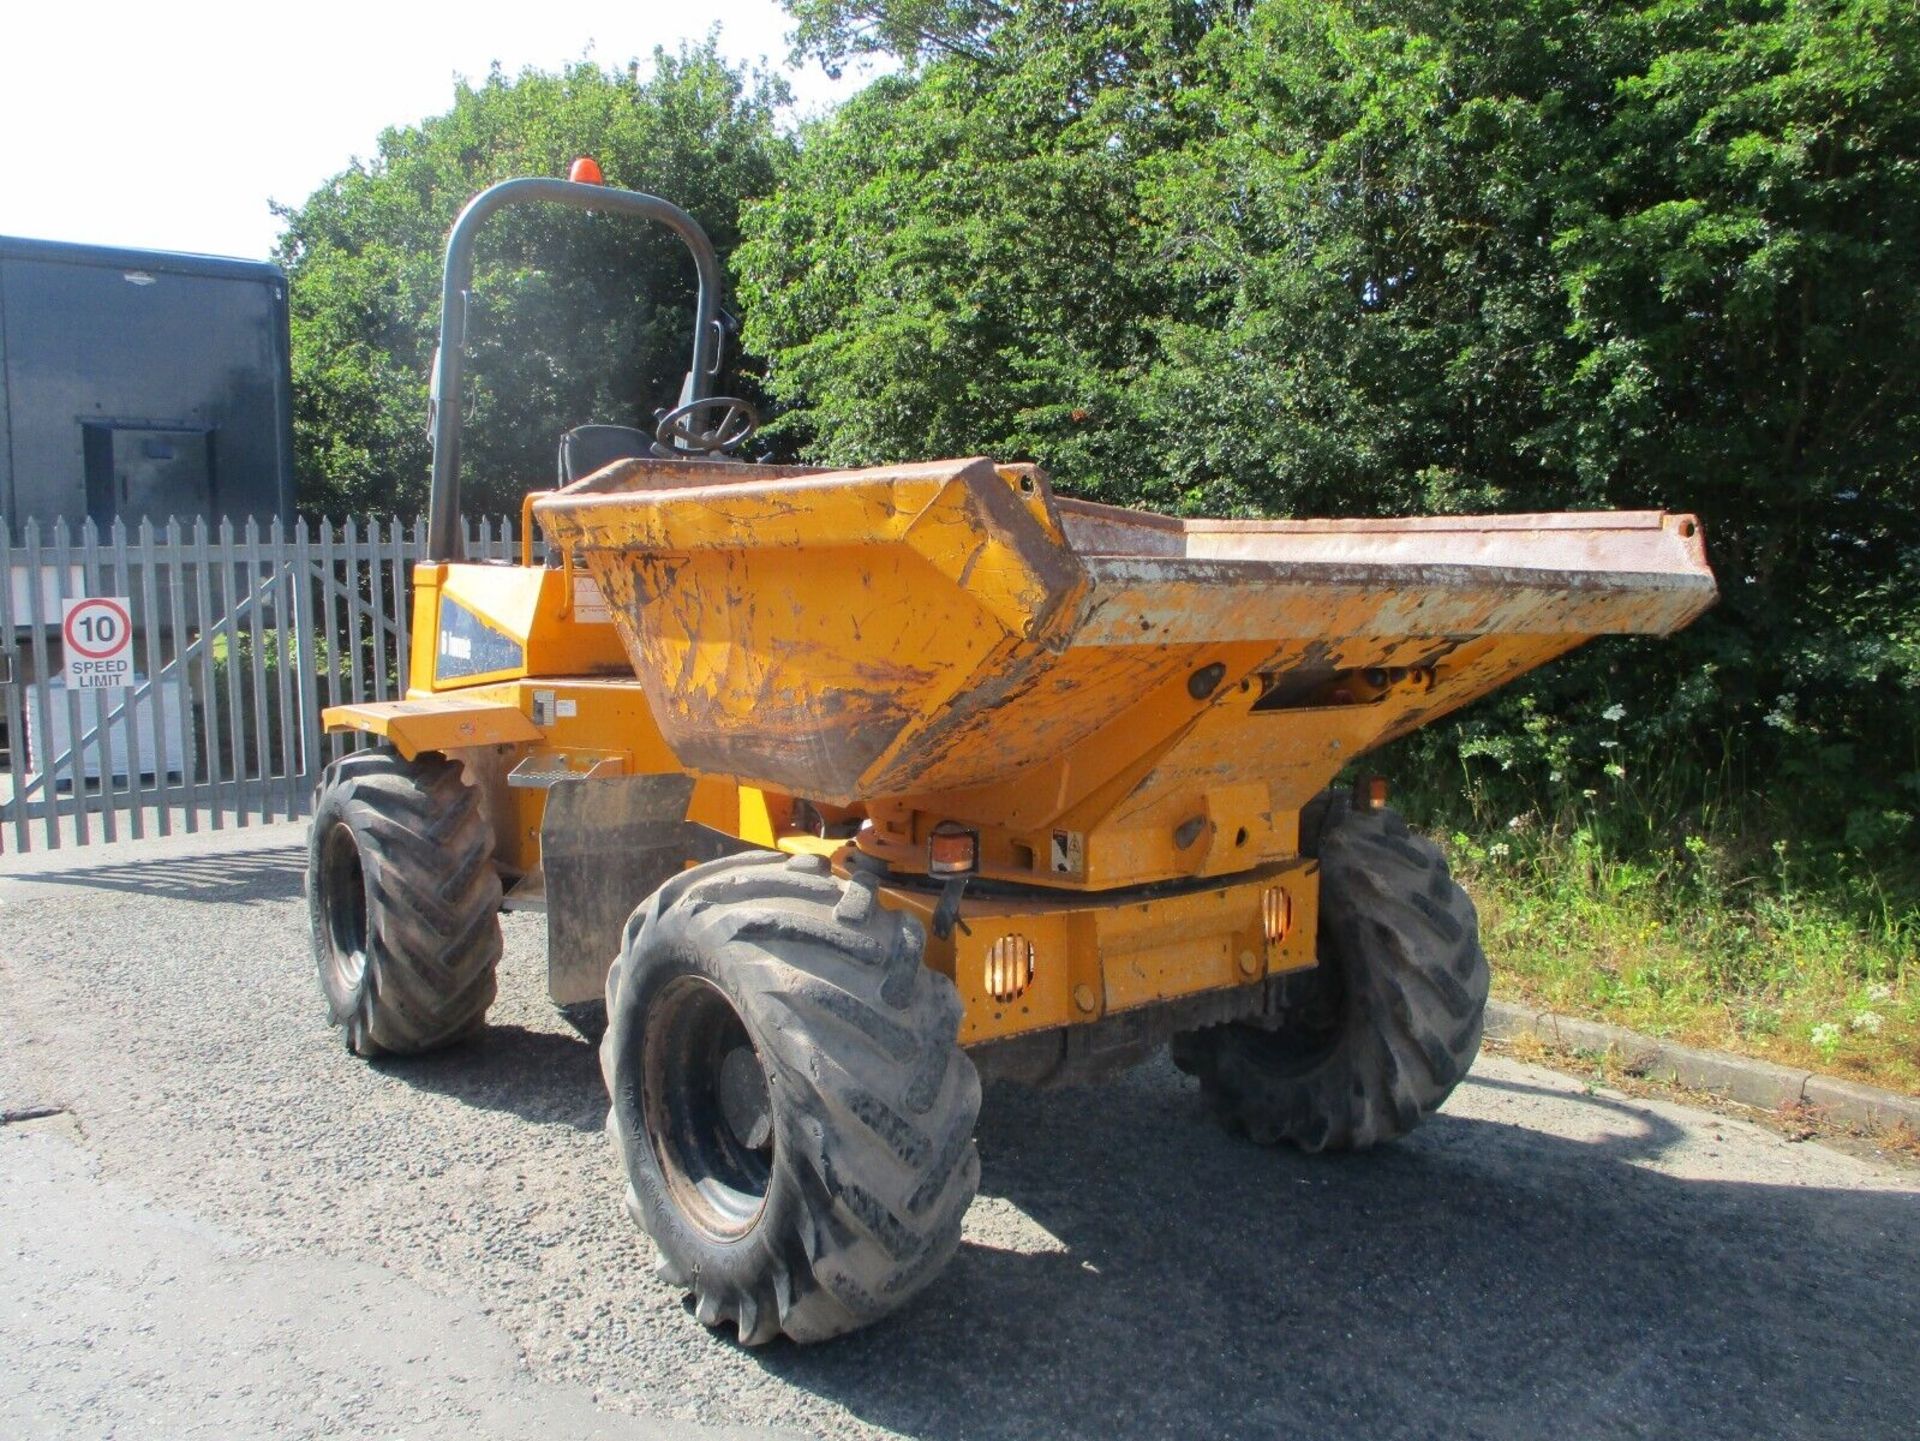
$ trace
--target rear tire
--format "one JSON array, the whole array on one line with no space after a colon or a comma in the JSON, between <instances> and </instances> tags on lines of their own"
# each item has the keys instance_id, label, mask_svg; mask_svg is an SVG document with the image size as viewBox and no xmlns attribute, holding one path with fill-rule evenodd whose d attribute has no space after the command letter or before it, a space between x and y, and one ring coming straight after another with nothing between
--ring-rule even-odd
<instances>
[{"instance_id":1,"label":"rear tire","mask_svg":"<svg viewBox=\"0 0 1920 1441\"><path fill-rule=\"evenodd\" d=\"M1338 803L1321 811L1319 967L1302 1003L1271 1027L1237 1022L1181 1034L1172 1043L1175 1063L1200 1079L1204 1093L1228 1126L1263 1144L1290 1142L1307 1151L1362 1149L1403 1136L1439 1107L1467 1073L1479 1049L1489 978L1472 902L1450 876L1440 851L1390 810L1357 811Z\"/></svg>"},{"instance_id":2,"label":"rear tire","mask_svg":"<svg viewBox=\"0 0 1920 1441\"><path fill-rule=\"evenodd\" d=\"M922 1289L952 1257L980 1172L972 1134L981 1099L978 1075L956 1041L962 1006L951 982L921 965L924 937L918 921L878 905L870 876L842 884L821 857L753 854L703 864L669 881L635 913L608 981L608 1025L600 1056L611 1100L608 1129L628 1181L627 1208L659 1248L658 1275L692 1293L698 1318L712 1328L730 1322L750 1347L784 1334L800 1343L823 1340L876 1321Z\"/></svg>"},{"instance_id":3,"label":"rear tire","mask_svg":"<svg viewBox=\"0 0 1920 1441\"><path fill-rule=\"evenodd\" d=\"M327 768L315 793L307 878L313 949L329 1016L349 1048L361 1056L419 1053L451 1043L479 1028L495 995L495 971L502 947L498 914L502 889L492 863L493 838L475 789L466 783L459 763L430 753L410 762L381 748L348 755Z\"/></svg>"}]
</instances>

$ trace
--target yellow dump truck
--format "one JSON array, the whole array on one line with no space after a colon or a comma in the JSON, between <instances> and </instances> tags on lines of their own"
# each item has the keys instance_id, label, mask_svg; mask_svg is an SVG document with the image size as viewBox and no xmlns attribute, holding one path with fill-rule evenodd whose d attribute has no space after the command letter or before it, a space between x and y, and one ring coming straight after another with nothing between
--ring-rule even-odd
<instances>
[{"instance_id":1,"label":"yellow dump truck","mask_svg":"<svg viewBox=\"0 0 1920 1441\"><path fill-rule=\"evenodd\" d=\"M493 999L502 906L545 908L553 1000L606 1006L602 1060L629 1208L708 1326L732 1325L743 1342L823 1339L876 1320L929 1283L954 1251L979 1175L973 1138L983 1076L1040 1084L1097 1075L1168 1047L1226 1121L1255 1141L1343 1151L1400 1137L1447 1098L1477 1054L1489 978L1472 907L1433 846L1390 811L1378 780L1329 789L1357 758L1601 633L1667 634L1712 604L1715 587L1693 518L1649 512L1378 520L1190 521L1069 500L1038 467L975 457L837 472L734 461L758 421L746 403L709 394L719 363L718 264L697 224L666 201L582 182L530 179L497 185L470 204L450 238L436 381L430 559L416 569L407 699L329 709L325 725L378 739L330 767L316 794L309 875L315 956L333 1022L358 1054L425 1051L474 1033ZM559 485L528 497L529 539L519 564L464 563L458 553L460 372L473 234L499 206L528 199L663 222L693 251L700 287L689 377L654 431L583 425L562 438Z\"/></svg>"}]
</instances>

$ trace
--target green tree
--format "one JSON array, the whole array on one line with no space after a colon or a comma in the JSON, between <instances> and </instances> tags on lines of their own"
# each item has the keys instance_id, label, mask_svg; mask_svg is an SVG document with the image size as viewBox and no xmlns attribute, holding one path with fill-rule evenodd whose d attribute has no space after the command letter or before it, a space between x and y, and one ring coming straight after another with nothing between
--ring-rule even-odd
<instances>
[{"instance_id":1,"label":"green tree","mask_svg":"<svg viewBox=\"0 0 1920 1441\"><path fill-rule=\"evenodd\" d=\"M996 31L1015 14L1017 5L989 0L864 0L789 0L786 7L797 22L791 38L795 58L814 57L836 76L847 59L885 53L912 63L923 56L959 56L978 62L991 61Z\"/></svg>"},{"instance_id":2,"label":"green tree","mask_svg":"<svg viewBox=\"0 0 1920 1441\"><path fill-rule=\"evenodd\" d=\"M919 70L878 80L806 134L778 194L750 210L737 267L751 345L779 358L771 379L788 408L777 430L813 458L838 463L971 450L1040 456L1085 494L1169 504L1169 473L1151 458L1159 420L1142 413L1135 391L1157 354L1156 320L1184 309L1177 277L1167 267L1163 236L1142 215L1140 188L1159 157L1192 142L1196 129L1181 96L1194 79L1195 48L1220 6L1124 3L1080 6L969 7L1006 15L967 46L937 45ZM804 6L801 14L859 11L858 24L815 43L850 54L883 43L890 6ZM914 31L899 41L910 60L928 50Z\"/></svg>"},{"instance_id":3,"label":"green tree","mask_svg":"<svg viewBox=\"0 0 1920 1441\"><path fill-rule=\"evenodd\" d=\"M1920 596L1920 305L1920 264L1905 239L1920 216L1920 12L1880 0L1781 0L1777 3L1384 7L1267 3L1220 43L1209 103L1221 137L1180 160L1156 194L1186 237L1185 264L1229 298L1205 323L1167 327L1156 400L1209 420L1195 431L1241 443L1180 454L1174 463L1233 480L1263 508L1465 508L1664 507L1702 513L1724 598L1712 617L1669 644L1607 643L1485 707L1465 725L1469 751L1567 785L1621 778L1605 747L1624 739L1640 769L1685 756L1750 795L1791 795L1796 826L1880 853L1912 846L1920 796L1920 675L1912 640ZM1261 433L1233 425L1252 392L1283 419ZM1626 707L1624 733L1601 719L1611 703ZM1567 775L1567 756L1586 759L1587 776Z\"/></svg>"},{"instance_id":4,"label":"green tree","mask_svg":"<svg viewBox=\"0 0 1920 1441\"><path fill-rule=\"evenodd\" d=\"M773 128L780 87L731 70L710 41L674 54L656 51L650 76L580 62L559 73L490 74L480 85L459 84L448 113L382 133L374 159L343 171L287 215L278 256L289 272L296 409L296 464L301 506L315 510L417 511L424 506L431 455L424 428L445 236L463 204L486 185L517 174L564 175L572 157L593 154L610 184L659 194L691 210L725 256L735 241L742 202L769 190L786 145ZM662 228L529 206L500 213L482 234L471 318L463 470L467 508L514 508L525 490L550 482L558 434L590 419L640 425L676 397L690 344L694 283L684 248Z\"/></svg>"},{"instance_id":5,"label":"green tree","mask_svg":"<svg viewBox=\"0 0 1920 1441\"><path fill-rule=\"evenodd\" d=\"M1538 789L1596 783L1629 757L1723 776L1746 797L1786 797L1798 824L1877 854L1915 853L1920 797L1920 249L1920 10L1895 0L1413 0L1088 0L1070 5L822 4L790 4L815 54L890 48L910 64L810 131L780 190L750 207L738 261L752 347L767 358L792 441L826 461L979 451L1041 459L1068 490L1123 502L1241 515L1660 506L1701 512L1725 598L1708 620L1670 644L1601 643L1428 742L1461 745L1495 776Z\"/></svg>"}]
</instances>

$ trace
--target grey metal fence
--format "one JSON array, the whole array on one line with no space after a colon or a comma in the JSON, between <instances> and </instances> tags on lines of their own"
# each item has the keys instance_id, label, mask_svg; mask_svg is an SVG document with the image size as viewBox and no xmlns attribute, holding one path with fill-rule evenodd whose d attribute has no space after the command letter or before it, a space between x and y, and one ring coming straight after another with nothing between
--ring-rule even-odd
<instances>
[{"instance_id":1,"label":"grey metal fence","mask_svg":"<svg viewBox=\"0 0 1920 1441\"><path fill-rule=\"evenodd\" d=\"M318 773L351 739L322 736L318 713L326 705L403 696L408 666L410 571L425 549L424 520L352 519L267 527L171 523L130 532L118 522L103 536L92 525L0 527L0 720L4 728L4 768L0 770L0 853L256 824L304 814ZM466 554L475 559L510 559L518 552L511 518L468 520ZM79 658L97 653L118 657L89 666Z\"/></svg>"}]
</instances>

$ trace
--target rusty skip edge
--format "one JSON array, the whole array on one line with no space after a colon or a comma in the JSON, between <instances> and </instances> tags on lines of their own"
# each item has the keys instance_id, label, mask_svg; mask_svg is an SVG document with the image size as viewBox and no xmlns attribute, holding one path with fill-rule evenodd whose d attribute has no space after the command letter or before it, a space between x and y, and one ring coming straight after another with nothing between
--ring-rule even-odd
<instances>
[{"instance_id":1,"label":"rusty skip edge","mask_svg":"<svg viewBox=\"0 0 1920 1441\"><path fill-rule=\"evenodd\" d=\"M842 545L897 542L900 528L928 509L947 485L955 481L1007 490L991 462L976 458L830 471L811 471L804 468L688 465L685 475L662 476L658 467L623 461L574 485L535 500L534 513L557 543L628 551L640 537L635 528L674 549L732 549L744 539L735 526L707 524L714 517L738 519L744 524L775 516L793 521L809 532L807 543ZM841 509L822 502L849 491L875 499L874 512L892 523L885 529L859 533L832 530ZM691 527L677 521L696 515L703 523Z\"/></svg>"},{"instance_id":2,"label":"rusty skip edge","mask_svg":"<svg viewBox=\"0 0 1920 1441\"><path fill-rule=\"evenodd\" d=\"M674 523L673 515L710 517L717 511L782 518L779 544L896 544L960 488L976 524L1014 550L1048 589L1071 587L1078 560L1111 567L1147 566L1136 575L1239 581L1258 578L1366 586L1463 584L1475 573L1502 585L1593 589L1619 585L1713 587L1700 525L1690 516L1651 511L1434 517L1233 521L1184 519L1053 497L1038 469L1029 467L1046 520L1031 515L992 461L967 459L823 472L783 469L771 475L738 466L687 466L685 475L661 476L662 466L625 462L536 503L536 512L557 540L596 549L631 551L642 531L675 548L754 548L754 530ZM822 504L836 492L858 492L877 501L862 518L884 517L887 524L848 534L846 508ZM625 476L636 488L613 488Z\"/></svg>"},{"instance_id":3,"label":"rusty skip edge","mask_svg":"<svg viewBox=\"0 0 1920 1441\"><path fill-rule=\"evenodd\" d=\"M1368 585L1278 581L1262 576L1231 583L1216 573L1197 578L1148 574L1125 582L1097 568L1088 605L1071 637L1073 646L1208 645L1267 642L1296 645L1317 640L1337 649L1376 649L1395 641L1458 643L1482 636L1565 635L1577 641L1605 634L1666 634L1685 627L1718 598L1711 582L1662 583L1641 587L1602 577L1585 586L1559 585L1535 576L1519 581L1479 574L1458 578L1459 584L1419 583L1404 575Z\"/></svg>"}]
</instances>

